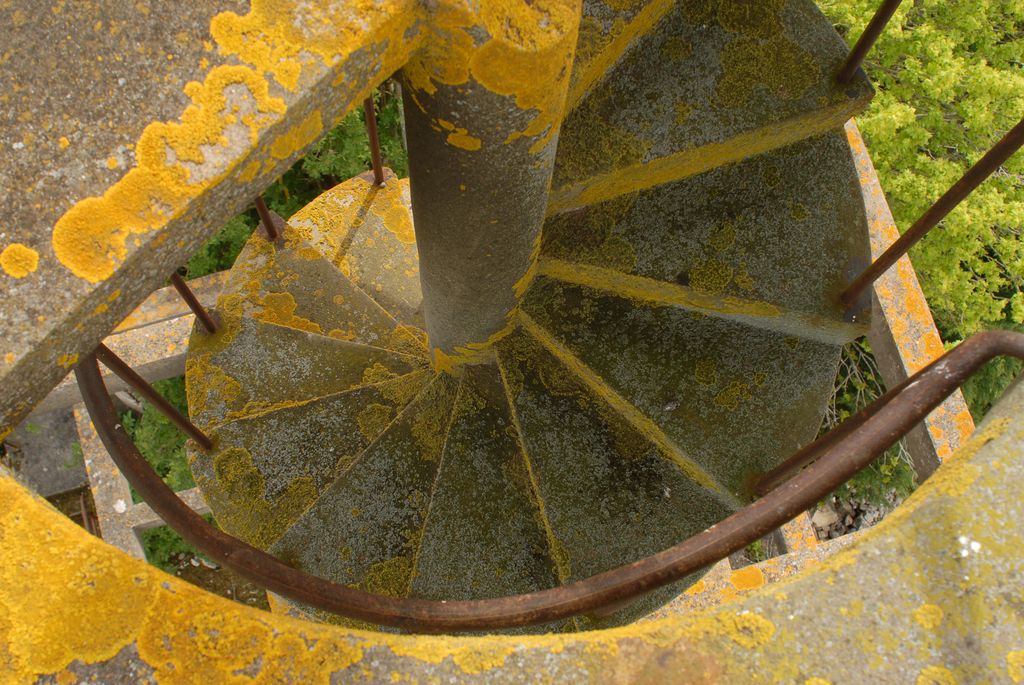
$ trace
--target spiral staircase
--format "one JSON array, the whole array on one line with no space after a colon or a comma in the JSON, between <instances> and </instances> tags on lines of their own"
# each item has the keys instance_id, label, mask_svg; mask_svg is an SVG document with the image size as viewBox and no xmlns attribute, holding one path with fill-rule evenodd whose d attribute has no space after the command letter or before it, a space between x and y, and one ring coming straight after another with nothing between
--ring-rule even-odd
<instances>
[{"instance_id":1,"label":"spiral staircase","mask_svg":"<svg viewBox=\"0 0 1024 685\"><path fill-rule=\"evenodd\" d=\"M844 306L839 297L871 261L877 210L867 198L863 155L844 126L872 97L863 72L841 85L833 78L848 50L811 0L539 3L328 3L320 8L254 1L248 14L221 12L209 18L213 70L184 90L192 101L176 123L147 125L138 142L135 167L102 196L72 205L54 225L51 253L5 252L4 271L25 282L27 321L57 262L79 279L53 302L75 301L53 329L24 333L32 352L14 358L3 423L23 415L46 381L79 362L66 340L82 338L85 354L156 278L137 263L180 263L208 226L285 168L324 129L393 72L402 83L411 178L379 170L344 181L284 221L266 214L229 273L210 322L195 324L186 363L192 474L221 529L295 569L383 599L436 600L431 607L570 589L649 562L684 539L709 535L756 499L758 479L815 439L843 345L868 331L869 298ZM96 541L81 543L0 470L0 489L17 507L1 517L0 668L18 682L38 677L184 681L266 679L522 680L540 672L558 680L827 682L866 672L952 683L953 672L933 655L963 655L969 675L1002 668L1013 683L1024 678L1020 618L994 578L1019 586L1020 566L1005 550L1020 532L994 523L1020 503L1000 485L1021 479L1013 396L971 443L875 535L804 576L708 613L636 623L701 581L706 565L636 598L529 627L526 619L486 637L391 635L392 629L289 598L284 617L246 612L122 558ZM865 663L836 662L806 650L836 609ZM897 388L917 392L964 377L952 360ZM958 556L928 566L917 556L951 541L979 566L969 574ZM235 545L222 557L276 583L263 558ZM108 448L124 440L100 410L93 417ZM924 395L888 406L920 421ZM970 592L985 593L988 609L955 613ZM107 400L101 383L81 386L90 409ZM971 650L976 629L1005 647ZM93 631L67 628L67 612Z\"/></svg>"},{"instance_id":2,"label":"spiral staircase","mask_svg":"<svg viewBox=\"0 0 1024 685\"><path fill-rule=\"evenodd\" d=\"M597 52L605 31L581 32L569 92L575 101L540 152L530 152L537 140L487 145L509 133L483 129L484 149L470 151L451 131L480 132L490 95L471 89L459 99L405 76L412 179L388 178L382 187L363 177L340 184L291 217L279 242L257 232L238 259L216 307L223 326L214 336L197 326L190 343L186 378L192 419L217 445L189 454L196 482L225 530L311 574L384 595L433 599L482 599L530 592L580 580L648 556L713 525L751 500L750 483L815 436L835 377L840 347L867 330L839 307L836 295L869 261L868 234L857 176L841 123L868 102L871 88L862 80L839 91L830 77L846 50L811 1L781 5L676 6L636 35L618 35L621 55L598 72L584 58ZM637 619L697 580L693 575L611 615L540 626L541 631L600 627ZM519 185L535 187L523 211L508 202L508 159L538 158ZM772 77L764 86L737 77L753 54ZM548 176L552 174L546 207L528 220ZM584 25L605 21L596 3L585 6ZM421 265L416 244L424 232L432 261ZM757 52L770 45L781 54L772 60ZM476 266L456 273L460 258ZM627 10L611 24L636 19Z\"/></svg>"}]
</instances>

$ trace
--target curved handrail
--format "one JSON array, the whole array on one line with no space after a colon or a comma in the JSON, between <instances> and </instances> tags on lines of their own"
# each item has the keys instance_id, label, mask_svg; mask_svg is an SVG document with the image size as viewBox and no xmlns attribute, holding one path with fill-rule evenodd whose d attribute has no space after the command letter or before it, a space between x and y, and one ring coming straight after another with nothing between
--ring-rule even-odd
<instances>
[{"instance_id":1,"label":"curved handrail","mask_svg":"<svg viewBox=\"0 0 1024 685\"><path fill-rule=\"evenodd\" d=\"M492 599L447 601L388 597L361 591L298 571L274 557L213 527L183 503L149 466L118 423L116 412L106 390L95 355L89 355L74 369L84 399L99 436L126 478L158 515L189 542L211 558L261 586L288 598L329 611L369 622L426 632L477 631L544 623L633 600L654 589L680 579L735 552L797 516L867 465L925 416L983 364L999 354L1024 358L1024 334L1005 331L978 333L916 374L854 429L832 444L814 463L745 508L687 540L654 555L565 586L529 593Z\"/></svg>"}]
</instances>

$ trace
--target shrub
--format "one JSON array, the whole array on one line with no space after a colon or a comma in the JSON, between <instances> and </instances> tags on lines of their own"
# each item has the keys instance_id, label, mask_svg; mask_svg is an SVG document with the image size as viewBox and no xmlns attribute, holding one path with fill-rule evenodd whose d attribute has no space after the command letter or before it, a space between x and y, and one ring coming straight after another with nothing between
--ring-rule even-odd
<instances>
[{"instance_id":1,"label":"shrub","mask_svg":"<svg viewBox=\"0 0 1024 685\"><path fill-rule=\"evenodd\" d=\"M1024 4L1017 0L919 0L901 6L864 64L878 92L871 106L858 120L899 228L906 229L1024 114ZM911 251L911 257L944 342L951 345L980 330L999 328L1024 329L1024 153L1018 153ZM975 418L980 418L1020 369L1020 363L1003 361L991 365L967 384L964 392ZM852 46L878 6L878 0L821 0L819 4Z\"/></svg>"}]
</instances>

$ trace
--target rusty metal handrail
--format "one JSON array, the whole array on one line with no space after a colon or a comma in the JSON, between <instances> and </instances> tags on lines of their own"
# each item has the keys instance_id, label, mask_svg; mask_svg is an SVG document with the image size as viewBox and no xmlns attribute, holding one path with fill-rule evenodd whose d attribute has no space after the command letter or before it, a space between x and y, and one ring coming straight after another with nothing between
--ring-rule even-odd
<instances>
[{"instance_id":1,"label":"rusty metal handrail","mask_svg":"<svg viewBox=\"0 0 1024 685\"><path fill-rule=\"evenodd\" d=\"M622 604L707 566L739 550L803 512L869 464L939 404L985 362L1000 354L1024 358L1024 334L993 330L973 336L907 380L897 394L875 401L855 429L832 442L816 461L750 505L691 538L654 555L571 584L542 591L494 599L442 601L388 597L360 591L294 569L269 554L214 528L182 502L151 468L121 428L101 376L95 354L87 356L74 370L86 405L100 437L123 474L158 515L189 542L211 558L265 588L296 601L359 620L425 632L478 631L545 623L601 608Z\"/></svg>"}]
</instances>

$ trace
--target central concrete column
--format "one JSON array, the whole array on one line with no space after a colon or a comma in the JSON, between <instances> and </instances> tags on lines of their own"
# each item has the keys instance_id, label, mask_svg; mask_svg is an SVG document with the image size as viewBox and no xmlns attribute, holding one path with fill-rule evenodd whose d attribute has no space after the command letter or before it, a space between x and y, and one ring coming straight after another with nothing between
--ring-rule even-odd
<instances>
[{"instance_id":1,"label":"central concrete column","mask_svg":"<svg viewBox=\"0 0 1024 685\"><path fill-rule=\"evenodd\" d=\"M485 359L491 344L510 330L512 313L531 277L537 253L579 21L580 3L576 0L542 0L533 4L492 2L474 11L450 2L441 2L429 18L425 46L402 71L413 211L426 323L435 366L442 369Z\"/></svg>"}]
</instances>

